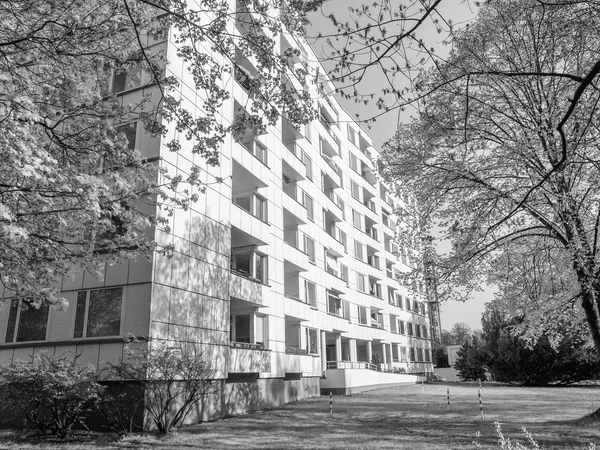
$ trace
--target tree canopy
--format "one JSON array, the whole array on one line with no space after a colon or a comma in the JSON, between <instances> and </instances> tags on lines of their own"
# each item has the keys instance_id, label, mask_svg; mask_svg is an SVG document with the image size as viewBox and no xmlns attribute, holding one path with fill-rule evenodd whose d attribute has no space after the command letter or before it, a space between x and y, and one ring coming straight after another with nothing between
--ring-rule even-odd
<instances>
[{"instance_id":1,"label":"tree canopy","mask_svg":"<svg viewBox=\"0 0 600 450\"><path fill-rule=\"evenodd\" d=\"M465 298L499 268L494 263L500 255L518 245L528 245L528 255L550 252L559 258L567 274L570 298L583 312L596 349L600 350L600 291L598 261L598 235L600 220L599 134L597 109L600 95L596 84L600 70L598 35L600 12L595 2L536 1L503 0L482 4L477 21L454 34L452 49L448 59L421 73L414 85L419 110L411 123L400 127L395 137L386 147L380 165L387 180L401 183L415 193L422 208L421 224L435 223L452 243L452 251L436 262L446 298ZM563 309L566 296L553 304ZM545 292L539 301L552 301Z\"/></svg>"},{"instance_id":2,"label":"tree canopy","mask_svg":"<svg viewBox=\"0 0 600 450\"><path fill-rule=\"evenodd\" d=\"M156 209L187 208L205 187L200 175L203 165L217 165L219 152L227 133L237 137L248 129L260 130L284 116L295 126L305 123L315 115L308 94L290 89L289 76L308 82L306 71L295 70L291 76L287 66L300 50L291 48L280 54L273 53L280 35L286 29L295 34L303 33L307 12L316 8L320 1L240 0L234 6L227 1L79 0L69 1L7 0L0 4L0 261L0 282L18 297L27 298L35 304L57 302L61 279L83 269L98 275L105 262L113 262L154 249L153 236L147 233L148 226L162 223ZM168 172L160 163L147 159L131 139L131 123L141 122L147 135L162 139L163 146L177 153L185 141L193 153L202 157L205 163L196 163L186 175ZM242 57L253 62L253 81L247 85L249 101L231 124L220 120L218 110L229 97L231 77L240 67ZM201 101L191 109L179 93L180 82L169 68L165 50L167 38L177 51L177 57L184 61ZM124 80L121 89L140 88L134 102L124 103L110 80ZM223 181L209 178L209 184ZM179 133L167 135L169 128Z\"/></svg>"}]
</instances>

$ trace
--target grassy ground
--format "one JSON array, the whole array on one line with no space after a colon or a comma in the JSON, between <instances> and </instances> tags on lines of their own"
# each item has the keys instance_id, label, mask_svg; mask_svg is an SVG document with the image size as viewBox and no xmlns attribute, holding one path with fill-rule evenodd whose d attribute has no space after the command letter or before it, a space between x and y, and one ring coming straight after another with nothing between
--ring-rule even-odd
<instances>
[{"instance_id":1,"label":"grassy ground","mask_svg":"<svg viewBox=\"0 0 600 450\"><path fill-rule=\"evenodd\" d=\"M325 397L300 402L276 409L256 412L250 415L213 422L183 429L178 433L161 440L150 434L130 437L117 444L108 442L109 436L101 436L84 442L62 443L17 441L11 433L0 434L0 449L64 448L70 450L88 449L98 447L116 449L268 449L411 449L475 449L476 432L480 432L479 443L483 449L499 448L493 422L501 422L504 435L524 444L526 440L521 428L525 426L543 449L587 449L590 442L600 444L600 424L586 417L592 410L600 407L600 390L592 387L542 388L524 388L484 384L482 392L485 420L480 417L476 384L450 383L420 386L415 385L381 389L347 397L334 397L333 418L329 414L329 398ZM446 395L448 387L450 391L450 410L448 411Z\"/></svg>"}]
</instances>

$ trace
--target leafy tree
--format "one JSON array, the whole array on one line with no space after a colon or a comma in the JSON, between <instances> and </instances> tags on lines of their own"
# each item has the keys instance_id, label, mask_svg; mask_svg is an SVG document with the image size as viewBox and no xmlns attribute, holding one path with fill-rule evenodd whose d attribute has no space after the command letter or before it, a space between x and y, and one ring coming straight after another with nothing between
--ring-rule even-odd
<instances>
[{"instance_id":1,"label":"leafy tree","mask_svg":"<svg viewBox=\"0 0 600 450\"><path fill-rule=\"evenodd\" d=\"M516 382L526 385L545 385L551 383L567 384L583 380L597 378L600 371L593 349L580 335L565 330L560 342L553 346L547 336L543 335L539 337L533 345L529 345L516 331L516 326L521 322L520 318L507 319L497 310L492 307L487 310L482 319L484 344L481 349L482 358L495 380L499 381Z\"/></svg>"},{"instance_id":2,"label":"leafy tree","mask_svg":"<svg viewBox=\"0 0 600 450\"><path fill-rule=\"evenodd\" d=\"M464 298L480 287L496 256L506 248L526 242L535 254L540 241L564 262L576 285L576 304L581 308L596 349L600 350L600 296L598 243L600 200L597 108L600 94L596 87L600 65L597 28L600 24L600 12L595 2L550 2L503 0L482 4L478 18L469 27L455 33L452 52L447 60L422 73L415 81L419 109L411 124L402 126L387 147L380 165L387 179L415 192L423 211L418 223L436 223L453 243L451 252L435 261L445 298Z\"/></svg>"},{"instance_id":3,"label":"leafy tree","mask_svg":"<svg viewBox=\"0 0 600 450\"><path fill-rule=\"evenodd\" d=\"M37 304L58 302L59 280L83 268L98 275L106 260L111 263L155 248L152 237L145 234L150 225L166 226L165 216L174 208L187 208L205 187L200 176L205 168L218 164L220 147L228 134L239 139L244 132L256 132L277 121L282 115L297 127L315 116L308 93L298 93L290 87L288 65L300 50L288 49L280 56L272 51L285 28L295 34L303 33L307 12L316 8L320 1L238 0L234 11L228 1L208 0L189 2L182 0L86 0L62 1L8 0L0 3L0 156L0 282L18 296L30 298ZM164 163L150 162L142 149L133 148L131 123L142 122L145 134L159 140L166 149L177 153L185 143L199 158L187 174L171 173ZM228 81L242 71L243 60L255 62L247 88L250 103L242 106L231 125L220 121L219 108L229 97ZM198 99L190 105L180 94L180 82L167 64L165 47L168 39L192 78ZM132 103L125 104L108 83L114 73L122 84L119 89L139 88ZM310 82L305 71L296 70L293 76L304 82ZM223 182L218 177L208 183Z\"/></svg>"},{"instance_id":4,"label":"leafy tree","mask_svg":"<svg viewBox=\"0 0 600 450\"><path fill-rule=\"evenodd\" d=\"M124 360L119 363L111 363L109 373L111 378L131 381L133 387L137 390L136 397L144 399L144 408L159 433L166 434L181 427L191 410L204 399L216 393L218 388L218 381L214 380L214 372L210 363L204 353L197 345L184 343L170 343L159 341L151 341L149 349L144 350L137 342L132 342L126 347ZM119 425L120 430L125 429Z\"/></svg>"},{"instance_id":5,"label":"leafy tree","mask_svg":"<svg viewBox=\"0 0 600 450\"><path fill-rule=\"evenodd\" d=\"M452 327L450 332L452 339L452 344L461 344L469 340L472 334L472 331L468 324L461 322L456 322Z\"/></svg>"},{"instance_id":6,"label":"leafy tree","mask_svg":"<svg viewBox=\"0 0 600 450\"><path fill-rule=\"evenodd\" d=\"M80 366L74 360L63 357L59 358L42 354L34 357L31 362L16 362L8 366L0 367L0 410L4 410L5 417L24 416L26 424L36 426L40 432L55 435L61 438L69 437L75 425L85 425L84 421L86 414L96 409L101 401L104 387L98 383L98 375L94 368Z\"/></svg>"},{"instance_id":7,"label":"leafy tree","mask_svg":"<svg viewBox=\"0 0 600 450\"><path fill-rule=\"evenodd\" d=\"M435 366L439 368L442 368L449 367L448 357L447 350L443 347L438 347L433 350L433 361Z\"/></svg>"},{"instance_id":8,"label":"leafy tree","mask_svg":"<svg viewBox=\"0 0 600 450\"><path fill-rule=\"evenodd\" d=\"M457 357L454 368L458 371L460 378L464 381L474 381L479 380L483 381L487 380L485 366L480 341L474 336L473 336L470 343L468 339L459 350L457 353Z\"/></svg>"}]
</instances>

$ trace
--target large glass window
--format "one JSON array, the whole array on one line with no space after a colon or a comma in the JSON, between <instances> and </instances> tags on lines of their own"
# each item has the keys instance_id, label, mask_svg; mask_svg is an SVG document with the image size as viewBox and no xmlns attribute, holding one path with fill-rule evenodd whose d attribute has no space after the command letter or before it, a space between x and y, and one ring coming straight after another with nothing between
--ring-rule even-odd
<instances>
[{"instance_id":1,"label":"large glass window","mask_svg":"<svg viewBox=\"0 0 600 450\"><path fill-rule=\"evenodd\" d=\"M93 290L78 292L77 298L74 331L73 338L94 337L117 336L121 334L121 315L123 292L123 287L118 288Z\"/></svg>"},{"instance_id":2,"label":"large glass window","mask_svg":"<svg viewBox=\"0 0 600 450\"><path fill-rule=\"evenodd\" d=\"M17 299L13 299L10 304L10 308L5 342L15 342L42 341L46 339L47 326L49 313L49 307L46 305L42 305L38 308L25 301L21 303Z\"/></svg>"},{"instance_id":3,"label":"large glass window","mask_svg":"<svg viewBox=\"0 0 600 450\"><path fill-rule=\"evenodd\" d=\"M262 197L254 193L243 197L238 197L233 200L235 204L260 220L267 222L267 201Z\"/></svg>"},{"instance_id":4,"label":"large glass window","mask_svg":"<svg viewBox=\"0 0 600 450\"><path fill-rule=\"evenodd\" d=\"M267 264L267 257L253 250L231 254L231 270L240 275L261 283L266 284L268 281Z\"/></svg>"}]
</instances>

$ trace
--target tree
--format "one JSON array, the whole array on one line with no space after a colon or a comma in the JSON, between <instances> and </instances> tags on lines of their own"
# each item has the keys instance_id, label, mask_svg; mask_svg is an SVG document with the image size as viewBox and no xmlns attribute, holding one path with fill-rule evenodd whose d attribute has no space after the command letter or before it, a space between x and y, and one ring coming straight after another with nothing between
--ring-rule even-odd
<instances>
[{"instance_id":1,"label":"tree","mask_svg":"<svg viewBox=\"0 0 600 450\"><path fill-rule=\"evenodd\" d=\"M565 329L560 343L552 343L546 335L540 335L534 344L530 344L519 335L518 326L522 319L518 317L505 316L492 306L486 312L482 318L483 330L483 344L480 350L481 358L496 381L516 382L526 385L546 385L550 383L568 384L584 380L597 378L600 369L592 347L579 334Z\"/></svg>"},{"instance_id":2,"label":"tree","mask_svg":"<svg viewBox=\"0 0 600 450\"><path fill-rule=\"evenodd\" d=\"M600 94L596 86L600 65L597 29L600 24L600 10L595 2L553 2L503 0L482 4L477 21L456 34L448 60L421 74L415 84L420 109L411 124L400 127L396 136L386 148L380 166L389 182L399 182L416 194L423 210L419 223L434 223L443 229L453 244L451 252L435 262L448 298L463 298L481 285L495 257L506 248L526 242L536 254L540 239L565 261L577 287L577 303L583 312L596 349L600 351L600 293L598 255L598 238L600 219L600 200L597 108Z\"/></svg>"},{"instance_id":3,"label":"tree","mask_svg":"<svg viewBox=\"0 0 600 450\"><path fill-rule=\"evenodd\" d=\"M297 127L315 115L308 94L291 90L287 65L300 51L288 48L281 56L272 52L283 29L302 34L307 12L316 8L320 1L238 0L234 11L228 1L206 0L189 3L182 0L127 0L59 1L10 0L0 3L0 156L0 282L18 297L27 298L34 305L59 302L60 280L83 268L97 275L106 261L113 262L155 249L152 236L145 235L149 226L166 224L164 218L174 208L187 208L205 188L199 176L204 165L198 162L186 175L171 173L162 164L149 161L143 150L134 148L132 123L142 122L145 133L160 140L167 150L178 152L186 140L193 153L202 157L208 167L218 164L220 146L228 134L238 139L243 133L259 131L282 115ZM219 121L219 107L230 97L226 83L232 74L249 73L242 60L255 60L250 82L245 83L251 103L242 106L231 125ZM199 101L190 107L179 93L179 81L168 68L165 49L167 39L178 48L177 54L193 78ZM117 92L139 86L139 97L130 104L123 104ZM309 81L305 72L297 69L293 75L303 82ZM113 73L115 82L109 85Z\"/></svg>"},{"instance_id":4,"label":"tree","mask_svg":"<svg viewBox=\"0 0 600 450\"><path fill-rule=\"evenodd\" d=\"M457 358L454 367L458 372L460 378L464 381L475 381L479 380L483 381L487 381L486 371L480 342L474 335L469 343L468 339L459 350L457 353Z\"/></svg>"},{"instance_id":5,"label":"tree","mask_svg":"<svg viewBox=\"0 0 600 450\"><path fill-rule=\"evenodd\" d=\"M472 334L472 330L466 323L462 322L456 322L452 327L450 331L452 338L453 344L461 344L465 342L470 338Z\"/></svg>"},{"instance_id":6,"label":"tree","mask_svg":"<svg viewBox=\"0 0 600 450\"><path fill-rule=\"evenodd\" d=\"M138 397L144 399L144 407L157 430L163 435L181 427L191 410L205 399L216 393L218 389L218 381L214 379L214 372L211 364L198 345L183 343L171 344L160 341L153 341L147 350L140 349L137 342L129 343L125 351L125 357L120 363L111 363L109 373L111 378L132 381Z\"/></svg>"}]
</instances>

